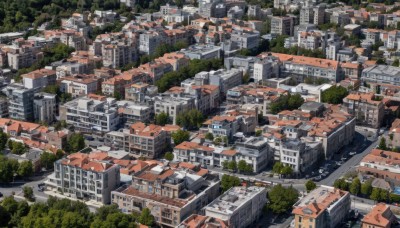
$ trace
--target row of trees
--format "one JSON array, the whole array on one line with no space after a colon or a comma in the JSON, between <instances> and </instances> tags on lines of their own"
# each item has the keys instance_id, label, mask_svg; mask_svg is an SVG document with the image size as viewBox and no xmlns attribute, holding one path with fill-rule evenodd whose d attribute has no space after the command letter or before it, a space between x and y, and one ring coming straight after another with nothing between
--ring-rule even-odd
<instances>
[{"instance_id":1,"label":"row of trees","mask_svg":"<svg viewBox=\"0 0 400 228\"><path fill-rule=\"evenodd\" d=\"M73 227L80 228L90 227L97 228L107 228L111 227L118 228L137 227L138 222L151 227L154 223L154 218L151 214L149 208L144 208L141 214L125 214L121 212L116 205L104 206L98 209L96 213L91 213L89 210L87 205L81 202L68 200L69 199L58 199L54 197L50 197L46 203L34 203L30 207L26 201L17 202L12 196L5 198L0 205L0 225L11 227L43 227L54 228L58 227L65 228Z\"/></svg>"},{"instance_id":2,"label":"row of trees","mask_svg":"<svg viewBox=\"0 0 400 228\"><path fill-rule=\"evenodd\" d=\"M198 73L202 71L207 71L220 69L223 65L223 61L220 59L203 60L193 59L195 60L191 60L188 67L185 67L177 71L170 72L165 74L161 79L156 82L156 86L157 86L160 93L164 92L174 86L179 86L182 81L188 78L192 78L193 77Z\"/></svg>"},{"instance_id":3,"label":"row of trees","mask_svg":"<svg viewBox=\"0 0 400 228\"><path fill-rule=\"evenodd\" d=\"M240 173L244 173L248 174L253 172L253 166L245 161L243 160L239 160L237 163L235 160L229 161L225 160L222 165L225 170L239 171Z\"/></svg>"},{"instance_id":4,"label":"row of trees","mask_svg":"<svg viewBox=\"0 0 400 228\"><path fill-rule=\"evenodd\" d=\"M352 182L350 183L343 179L337 179L334 183L334 187L347 191L348 191L352 194L358 196L362 196L378 202L396 202L400 203L400 198L398 195L390 193L389 192L388 190L377 188L372 187L372 179L368 180L363 183L358 179L360 178L354 178Z\"/></svg>"},{"instance_id":5,"label":"row of trees","mask_svg":"<svg viewBox=\"0 0 400 228\"><path fill-rule=\"evenodd\" d=\"M192 109L190 110L185 112L179 113L176 117L176 121L177 125L189 130L195 130L201 127L201 126L204 121L204 117L202 113L198 110L196 109Z\"/></svg>"},{"instance_id":6,"label":"row of trees","mask_svg":"<svg viewBox=\"0 0 400 228\"><path fill-rule=\"evenodd\" d=\"M15 177L20 178L27 178L31 176L33 172L33 166L31 161L23 161L20 163L15 159L11 159L4 156L0 156L0 182L5 183L7 183L12 182Z\"/></svg>"}]
</instances>

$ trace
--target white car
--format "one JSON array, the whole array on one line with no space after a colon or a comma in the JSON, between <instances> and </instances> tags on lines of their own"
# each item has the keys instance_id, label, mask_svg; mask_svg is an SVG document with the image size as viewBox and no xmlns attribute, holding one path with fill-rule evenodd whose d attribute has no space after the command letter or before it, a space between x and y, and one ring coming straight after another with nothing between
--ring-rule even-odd
<instances>
[{"instance_id":1,"label":"white car","mask_svg":"<svg viewBox=\"0 0 400 228\"><path fill-rule=\"evenodd\" d=\"M351 156L353 156L357 154L357 152L353 151L348 154Z\"/></svg>"}]
</instances>

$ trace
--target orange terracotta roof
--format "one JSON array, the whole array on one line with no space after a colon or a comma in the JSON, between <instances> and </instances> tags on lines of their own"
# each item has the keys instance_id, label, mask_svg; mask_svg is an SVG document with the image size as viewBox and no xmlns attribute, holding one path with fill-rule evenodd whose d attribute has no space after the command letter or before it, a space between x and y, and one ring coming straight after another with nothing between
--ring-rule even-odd
<instances>
[{"instance_id":1,"label":"orange terracotta roof","mask_svg":"<svg viewBox=\"0 0 400 228\"><path fill-rule=\"evenodd\" d=\"M362 220L363 223L367 223L368 225L372 225L380 227L389 227L392 218L390 217L394 214L390 213L392 212L388 213L388 210L390 210L389 206L383 203L377 203L372 209Z\"/></svg>"},{"instance_id":2,"label":"orange terracotta roof","mask_svg":"<svg viewBox=\"0 0 400 228\"><path fill-rule=\"evenodd\" d=\"M175 147L176 149L187 150L191 150L195 149L200 150L211 152L215 150L214 149L210 147L204 146L194 142L189 142L185 141Z\"/></svg>"}]
</instances>

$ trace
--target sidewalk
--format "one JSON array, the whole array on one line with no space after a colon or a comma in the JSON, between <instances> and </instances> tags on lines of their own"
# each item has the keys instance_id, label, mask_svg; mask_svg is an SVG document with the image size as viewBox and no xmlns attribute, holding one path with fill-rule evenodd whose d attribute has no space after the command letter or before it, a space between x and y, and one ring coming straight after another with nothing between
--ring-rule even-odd
<instances>
[{"instance_id":1,"label":"sidewalk","mask_svg":"<svg viewBox=\"0 0 400 228\"><path fill-rule=\"evenodd\" d=\"M53 196L59 198L63 198L71 200L76 201L82 202L91 207L98 208L105 206L101 203L97 202L93 200L89 200L89 201L82 200L72 197L69 196L65 194L61 194L57 192L53 191L44 191L45 194L51 196Z\"/></svg>"}]
</instances>

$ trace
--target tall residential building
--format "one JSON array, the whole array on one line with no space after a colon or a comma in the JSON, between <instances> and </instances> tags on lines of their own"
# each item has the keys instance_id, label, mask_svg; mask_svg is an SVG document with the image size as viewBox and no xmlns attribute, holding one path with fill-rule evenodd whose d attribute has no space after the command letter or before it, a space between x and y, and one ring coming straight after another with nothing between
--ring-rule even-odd
<instances>
[{"instance_id":1,"label":"tall residential building","mask_svg":"<svg viewBox=\"0 0 400 228\"><path fill-rule=\"evenodd\" d=\"M294 26L294 22L292 17L283 17L274 16L271 20L271 34L284 35L293 36Z\"/></svg>"},{"instance_id":2,"label":"tall residential building","mask_svg":"<svg viewBox=\"0 0 400 228\"><path fill-rule=\"evenodd\" d=\"M358 92L356 93L352 93L343 99L343 107L345 111L355 116L358 124L375 128L379 128L383 121L385 109L383 102L375 99L375 95L372 93L362 93Z\"/></svg>"},{"instance_id":3,"label":"tall residential building","mask_svg":"<svg viewBox=\"0 0 400 228\"><path fill-rule=\"evenodd\" d=\"M185 219L193 214L200 213L203 207L205 206L217 197L219 193L220 183L218 177L208 174L208 170L204 169L197 169L194 165L186 163L185 166L178 164L178 168L174 169L165 165L153 165L141 170L132 176L132 186L124 185L111 193L112 203L117 204L122 211L129 214L133 212L140 213L144 208L148 208L155 219L155 223L163 227L177 227Z\"/></svg>"},{"instance_id":4,"label":"tall residential building","mask_svg":"<svg viewBox=\"0 0 400 228\"><path fill-rule=\"evenodd\" d=\"M40 46L36 46L35 42L31 41L27 41L22 38L20 38L13 41L12 40L12 45L8 46L8 53L7 51L8 62L9 68L17 70L23 68L29 67L43 58L43 52L41 52L41 48Z\"/></svg>"},{"instance_id":5,"label":"tall residential building","mask_svg":"<svg viewBox=\"0 0 400 228\"><path fill-rule=\"evenodd\" d=\"M267 203L266 194L265 188L261 187L252 186L250 187L234 187L230 189L204 208L205 215L211 217L227 222L229 227L242 228L248 227L255 223L258 220L262 213L264 205Z\"/></svg>"},{"instance_id":6,"label":"tall residential building","mask_svg":"<svg viewBox=\"0 0 400 228\"><path fill-rule=\"evenodd\" d=\"M10 118L19 120L34 121L34 116L33 107L34 95L37 89L26 89L23 85L17 84L11 84L2 89L2 91L9 99L9 114Z\"/></svg>"},{"instance_id":7,"label":"tall residential building","mask_svg":"<svg viewBox=\"0 0 400 228\"><path fill-rule=\"evenodd\" d=\"M347 219L350 209L351 200L348 192L328 186L321 186L308 194L294 205L293 213L295 217L295 227L311 227L320 228L318 227L334 228Z\"/></svg>"},{"instance_id":8,"label":"tall residential building","mask_svg":"<svg viewBox=\"0 0 400 228\"><path fill-rule=\"evenodd\" d=\"M111 197L111 192L119 186L120 182L120 168L118 165L105 161L97 160L90 157L90 155L81 153L75 153L59 160L54 163L54 173L49 176L45 183L46 188L49 190L53 190L61 192L65 195L78 199L91 200L104 204L110 204L112 200Z\"/></svg>"},{"instance_id":9,"label":"tall residential building","mask_svg":"<svg viewBox=\"0 0 400 228\"><path fill-rule=\"evenodd\" d=\"M254 81L257 82L264 81L271 78L275 78L279 77L279 66L277 62L272 60L271 58L266 58L262 60L257 60L254 64L253 75Z\"/></svg>"},{"instance_id":10,"label":"tall residential building","mask_svg":"<svg viewBox=\"0 0 400 228\"><path fill-rule=\"evenodd\" d=\"M188 111L195 108L196 107L195 103L195 99L194 97L182 96L174 96L174 94L161 94L159 95L154 97L154 111L156 115L162 113L164 113L168 114L170 119L172 120L173 124L176 124L176 118L178 114Z\"/></svg>"},{"instance_id":11,"label":"tall residential building","mask_svg":"<svg viewBox=\"0 0 400 228\"><path fill-rule=\"evenodd\" d=\"M34 119L39 122L44 123L51 124L55 119L57 110L56 103L56 96L55 94L43 93L37 93L34 95L33 102L33 107Z\"/></svg>"},{"instance_id":12,"label":"tall residential building","mask_svg":"<svg viewBox=\"0 0 400 228\"><path fill-rule=\"evenodd\" d=\"M103 66L113 68L117 68L122 67L129 63L131 63L137 59L136 51L135 49L132 45L123 43L124 42L114 42L112 43L104 46L103 49L102 53L103 59Z\"/></svg>"},{"instance_id":13,"label":"tall residential building","mask_svg":"<svg viewBox=\"0 0 400 228\"><path fill-rule=\"evenodd\" d=\"M66 120L67 124L73 125L76 129L85 132L90 132L94 131L107 132L111 131L116 130L120 122L118 112L116 106L116 100L113 98L108 98L102 97L99 99L95 99L87 97L81 97L66 103L60 107L60 120Z\"/></svg>"}]
</instances>

